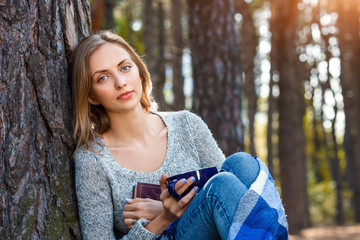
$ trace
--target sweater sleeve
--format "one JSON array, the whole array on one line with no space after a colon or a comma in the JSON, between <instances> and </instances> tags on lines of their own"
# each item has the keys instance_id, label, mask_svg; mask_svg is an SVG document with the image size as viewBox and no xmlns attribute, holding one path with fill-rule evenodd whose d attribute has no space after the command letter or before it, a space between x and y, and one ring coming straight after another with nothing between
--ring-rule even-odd
<instances>
[{"instance_id":1,"label":"sweater sleeve","mask_svg":"<svg viewBox=\"0 0 360 240\"><path fill-rule=\"evenodd\" d=\"M189 112L188 116L188 120L190 129L192 135L199 155L201 165L203 168L212 166L216 166L220 170L221 166L225 159L225 157L222 151L219 147L212 134L205 122L201 118L195 114Z\"/></svg>"},{"instance_id":2,"label":"sweater sleeve","mask_svg":"<svg viewBox=\"0 0 360 240\"><path fill-rule=\"evenodd\" d=\"M81 150L74 156L75 164L76 195L77 197L82 236L85 240L89 239L100 240L100 239L113 240L117 239L114 233L114 211L111 186L107 176L97 158L102 156L99 155L89 154L89 152L82 152ZM145 227L149 222L146 218L140 218L130 231L120 239L127 240L133 240L138 239L151 240L156 239L157 235L148 231Z\"/></svg>"},{"instance_id":3,"label":"sweater sleeve","mask_svg":"<svg viewBox=\"0 0 360 240\"><path fill-rule=\"evenodd\" d=\"M109 183L95 156L90 155L85 152L79 152L74 156L75 164L76 196L77 196L78 205L81 229L83 239L116 239L114 234L113 225L114 227L113 218L113 208Z\"/></svg>"}]
</instances>

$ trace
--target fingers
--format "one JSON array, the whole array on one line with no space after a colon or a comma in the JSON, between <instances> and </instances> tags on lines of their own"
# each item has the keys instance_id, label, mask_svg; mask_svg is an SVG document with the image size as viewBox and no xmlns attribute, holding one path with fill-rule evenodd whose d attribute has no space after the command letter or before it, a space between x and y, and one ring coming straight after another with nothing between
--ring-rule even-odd
<instances>
[{"instance_id":1,"label":"fingers","mask_svg":"<svg viewBox=\"0 0 360 240\"><path fill-rule=\"evenodd\" d=\"M162 202L156 200L150 199L146 199L136 198L130 201L127 201L128 203L124 205L123 218L126 219L136 219L145 218L151 221L164 211L163 207Z\"/></svg>"},{"instance_id":2,"label":"fingers","mask_svg":"<svg viewBox=\"0 0 360 240\"><path fill-rule=\"evenodd\" d=\"M195 179L195 177L191 177L187 179L184 178L177 181L175 185L175 191L180 195L181 195L194 183ZM164 173L163 174L160 180L159 181L161 187L161 191L160 200L162 201L165 199L170 197L170 193L168 191L166 183L166 179L168 178L168 175Z\"/></svg>"},{"instance_id":3,"label":"fingers","mask_svg":"<svg viewBox=\"0 0 360 240\"><path fill-rule=\"evenodd\" d=\"M160 186L161 190L161 192L162 192L167 189L166 182L167 177L168 179L168 175L164 173L163 174L159 181Z\"/></svg>"},{"instance_id":4,"label":"fingers","mask_svg":"<svg viewBox=\"0 0 360 240\"><path fill-rule=\"evenodd\" d=\"M125 224L127 225L129 229L133 229L132 228L135 224L137 220L138 219L134 219L128 218L130 219L124 219Z\"/></svg>"},{"instance_id":5,"label":"fingers","mask_svg":"<svg viewBox=\"0 0 360 240\"><path fill-rule=\"evenodd\" d=\"M175 187L175 191L180 195L182 195L191 185L195 181L195 177L191 177L187 179L182 179L177 182L176 181Z\"/></svg>"},{"instance_id":6,"label":"fingers","mask_svg":"<svg viewBox=\"0 0 360 240\"><path fill-rule=\"evenodd\" d=\"M175 200L174 198L170 198L174 200L172 202L170 201L166 202L167 206L169 211L178 218L181 218L184 213L187 209L188 207L191 203L199 189L198 187L194 187L191 191L182 198L179 200Z\"/></svg>"},{"instance_id":7,"label":"fingers","mask_svg":"<svg viewBox=\"0 0 360 240\"><path fill-rule=\"evenodd\" d=\"M187 194L181 199L178 201L181 202L185 207L185 205L189 205L199 190L199 189L197 186L195 187Z\"/></svg>"}]
</instances>

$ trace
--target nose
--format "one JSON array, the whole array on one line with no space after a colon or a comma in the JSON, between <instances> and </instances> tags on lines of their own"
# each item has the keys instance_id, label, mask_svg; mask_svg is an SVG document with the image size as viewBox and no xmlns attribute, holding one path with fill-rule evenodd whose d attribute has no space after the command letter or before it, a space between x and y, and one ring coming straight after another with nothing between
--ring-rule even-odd
<instances>
[{"instance_id":1,"label":"nose","mask_svg":"<svg viewBox=\"0 0 360 240\"><path fill-rule=\"evenodd\" d=\"M118 74L116 75L115 76L115 88L118 89L125 87L127 85L125 80L123 76L121 76Z\"/></svg>"}]
</instances>

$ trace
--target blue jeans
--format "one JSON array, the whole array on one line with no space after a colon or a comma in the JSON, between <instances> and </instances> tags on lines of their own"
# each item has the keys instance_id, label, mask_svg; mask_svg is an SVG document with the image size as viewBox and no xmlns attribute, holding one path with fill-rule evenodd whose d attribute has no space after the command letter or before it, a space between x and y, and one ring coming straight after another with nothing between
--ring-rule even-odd
<instances>
[{"instance_id":1,"label":"blue jeans","mask_svg":"<svg viewBox=\"0 0 360 240\"><path fill-rule=\"evenodd\" d=\"M217 239L227 239L229 230L240 199L255 180L258 175L260 168L258 162L251 155L244 152L240 152L234 154L227 158L223 164L220 172L211 178L195 197L184 214L177 223L175 239L182 239L186 240L193 239L202 239L206 240Z\"/></svg>"}]
</instances>

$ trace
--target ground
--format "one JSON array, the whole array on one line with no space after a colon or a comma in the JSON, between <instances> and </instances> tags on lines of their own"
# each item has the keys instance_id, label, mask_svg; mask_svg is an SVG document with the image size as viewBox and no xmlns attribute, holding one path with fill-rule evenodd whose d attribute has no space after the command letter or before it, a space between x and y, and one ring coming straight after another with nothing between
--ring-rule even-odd
<instances>
[{"instance_id":1,"label":"ground","mask_svg":"<svg viewBox=\"0 0 360 240\"><path fill-rule=\"evenodd\" d=\"M305 229L301 231L300 235L290 235L290 240L345 240L360 240L360 224L356 225L348 226L319 227L316 227Z\"/></svg>"}]
</instances>

